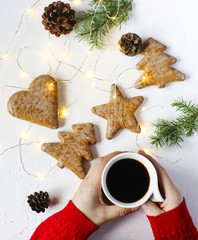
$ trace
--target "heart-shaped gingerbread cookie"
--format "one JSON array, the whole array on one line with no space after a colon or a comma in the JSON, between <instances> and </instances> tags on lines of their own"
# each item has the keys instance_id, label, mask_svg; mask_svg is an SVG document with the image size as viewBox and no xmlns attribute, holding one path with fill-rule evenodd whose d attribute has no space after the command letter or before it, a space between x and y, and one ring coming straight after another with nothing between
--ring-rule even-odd
<instances>
[{"instance_id":1,"label":"heart-shaped gingerbread cookie","mask_svg":"<svg viewBox=\"0 0 198 240\"><path fill-rule=\"evenodd\" d=\"M54 129L58 128L59 124L58 117L58 94L57 83L55 79L49 75L41 75L32 81L32 82L27 90L17 92L11 96L8 102L7 106L8 112L13 116L33 123L50 128Z\"/></svg>"}]
</instances>

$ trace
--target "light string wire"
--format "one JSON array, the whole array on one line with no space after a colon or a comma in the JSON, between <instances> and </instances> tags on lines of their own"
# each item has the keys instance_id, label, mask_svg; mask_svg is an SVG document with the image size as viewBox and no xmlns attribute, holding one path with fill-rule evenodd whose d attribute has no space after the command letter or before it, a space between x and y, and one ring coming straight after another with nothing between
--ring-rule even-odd
<instances>
[{"instance_id":1,"label":"light string wire","mask_svg":"<svg viewBox=\"0 0 198 240\"><path fill-rule=\"evenodd\" d=\"M9 54L14 43L16 36L17 36L22 25L25 14L32 10L38 3L42 1L43 0L37 0L32 6L24 11L21 16L19 24L15 32L9 45L7 49L2 57L0 57L0 61L2 61L6 59ZM22 143L24 136L23 136L19 138L19 140L18 144L13 146L9 147L2 152L0 153L0 157L2 157L6 152L10 150L18 147L19 149L19 153L20 161L23 171L30 176L37 178L41 178L41 175L33 174L29 173L25 168L22 157L22 151L21 147L26 145L27 146L31 145L33 142L26 143ZM19 59L22 49L20 49L17 58L17 64L20 70L23 71L19 62ZM50 172L54 169L57 164L56 165L49 169L46 174L43 175L42 178L49 175ZM15 88L24 89L16 86L8 85L1 83L4 87ZM26 133L30 131L31 125L30 125L26 131Z\"/></svg>"},{"instance_id":2,"label":"light string wire","mask_svg":"<svg viewBox=\"0 0 198 240\"><path fill-rule=\"evenodd\" d=\"M69 38L65 38L63 46L64 48L63 54L61 58L61 60L58 60L56 57L52 48L51 41L51 36L50 31L48 36L49 36L48 42L49 40L49 44L48 44L50 52L54 58L58 63L58 64L54 71L53 72L51 68L51 71L48 73L53 76L54 75L57 73L60 67L63 62L64 57L65 59L66 51L67 47L68 49L69 42Z\"/></svg>"},{"instance_id":3,"label":"light string wire","mask_svg":"<svg viewBox=\"0 0 198 240\"><path fill-rule=\"evenodd\" d=\"M35 178L42 179L48 177L50 173L57 165L58 164L56 164L47 171L46 173L40 172L36 174L37 173L30 173L30 172L26 170L23 160L22 155L22 146L27 145L29 146L30 145L34 143L42 144L40 143L42 142L32 142L23 144L22 142L23 138L24 137L20 137L18 145L19 151L19 157L22 168L25 173L30 176Z\"/></svg>"},{"instance_id":4,"label":"light string wire","mask_svg":"<svg viewBox=\"0 0 198 240\"><path fill-rule=\"evenodd\" d=\"M137 133L136 138L136 144L140 150L142 150L149 155L152 155L157 158L165 161L170 164L174 164L182 160L182 158L178 159L174 161L173 162L167 159L155 154L151 151L149 149L145 149L141 146L140 145L138 142L138 136L141 135Z\"/></svg>"},{"instance_id":5,"label":"light string wire","mask_svg":"<svg viewBox=\"0 0 198 240\"><path fill-rule=\"evenodd\" d=\"M25 71L20 62L20 59L21 55L25 49L31 48L31 46L26 46L24 47L19 49L19 51L17 57L17 65L19 68L22 74L23 73L27 75L32 79L33 79L37 76L34 76L26 71ZM49 67L48 73L49 75L52 70L52 68L49 61L47 61L47 63Z\"/></svg>"},{"instance_id":6,"label":"light string wire","mask_svg":"<svg viewBox=\"0 0 198 240\"><path fill-rule=\"evenodd\" d=\"M37 3L39 3L43 0L37 0L34 4L23 12L21 16L19 24L16 30L10 43L9 46L2 57L0 57L0 61L4 60L8 55L12 47L16 37L22 25L23 21L24 15L30 11L37 5L39 4Z\"/></svg>"},{"instance_id":7,"label":"light string wire","mask_svg":"<svg viewBox=\"0 0 198 240\"><path fill-rule=\"evenodd\" d=\"M80 73L89 78L91 78L95 81L93 86L98 90L105 92L110 92L109 90L98 88L95 83L97 81L107 81L113 74L118 68L120 64L117 64L116 66L110 74L105 78L104 79L96 77L97 66L99 62L100 59L105 51L103 51L96 61L94 67L94 73L93 75L86 73L82 70L84 65L91 53L89 50L88 53L79 68L69 63L64 61L64 56L60 59L58 59L54 53L54 52L51 45L51 37L49 33L49 48L52 55L57 62L58 64L54 70L52 68L49 61L47 62L49 67L49 69L48 74L52 75L56 75L61 65L61 64L65 64L70 67L75 68L76 72L71 79L62 80L58 80L61 82L68 83L72 83L72 80ZM6 149L1 153L0 152L0 157L4 155L6 152L10 150L18 147L19 149L19 157L22 168L24 172L30 176L37 178L42 178L36 174L33 174L27 171L24 165L22 155L22 146L32 145L30 144L36 143L40 144L40 142L35 142L23 143L24 136L23 136L19 138L18 144L10 147ZM23 22L25 14L35 7L38 3L42 1L43 0L38 0L29 8L22 13L21 17L20 22L15 33L11 42L3 57L0 58L0 60L4 60L7 56L9 53L11 49L17 34L18 34ZM23 51L29 48L31 48L31 46L26 46L24 47L19 49L17 57L17 64L21 72L22 72L30 76L30 78L34 78L34 76L33 76L26 71L25 70L22 66L21 61L20 63L20 58ZM8 85L2 83L3 87L14 88L23 89L27 89L20 87L16 86ZM132 67L123 71L117 76L116 81L116 83L121 76L121 75L133 68L134 67ZM54 169L57 164L51 168L45 173L44 172L43 176L48 176L50 172ZM64 46L66 50L68 44L67 39L65 39ZM120 0L118 0L118 5L117 14L119 10L119 8ZM96 7L95 11L97 12L100 2ZM127 90L135 86L131 87L123 90ZM113 44L109 44L106 49L107 51L108 46L112 45ZM31 127L25 132L29 132L29 131Z\"/></svg>"},{"instance_id":8,"label":"light string wire","mask_svg":"<svg viewBox=\"0 0 198 240\"><path fill-rule=\"evenodd\" d=\"M105 81L106 79L102 79L97 77L90 72L86 73L81 70L83 67L87 59L90 54L90 50L85 58L85 59L82 63L82 64L78 69L77 67L62 60L57 59L52 49L50 41L50 33L49 36L49 45L50 51L52 55L58 63L58 65L54 72L48 60L49 69L48 74L55 75L62 64L65 64L71 67L76 69L77 71L73 76L71 79L63 80L60 81L63 82L70 82L76 77L79 72L83 74L85 76L92 79L101 81ZM17 58L17 64L22 74L26 74L30 76L32 79L35 77L33 76L23 69L19 60L21 55L24 50L31 47L32 46L25 46L19 50ZM15 30L15 34L17 34L22 24L24 15L27 12L37 5L41 0L37 0L32 6L26 10L24 12L21 17L20 23L16 31ZM91 85L94 87L98 90L106 92L111 92L108 90L97 87L95 82ZM2 83L0 84L4 86L5 87L14 88L25 89L23 88L11 85L6 85ZM95 13L96 15L97 11L97 10L102 1L100 1L96 4ZM130 68L123 71L119 75L116 80L117 81L119 77L127 71L134 68ZM107 79L111 76L118 67L119 65L119 63L112 73L109 74L109 77L107 77ZM120 0L118 0L118 4L117 13L118 13L120 5ZM132 86L123 90L127 90L133 88L134 88L134 86ZM95 64L94 71L95 73L95 69L99 59L98 59ZM66 39L65 41L64 45L65 47ZM93 18L93 20L95 16L94 14Z\"/></svg>"},{"instance_id":9,"label":"light string wire","mask_svg":"<svg viewBox=\"0 0 198 240\"><path fill-rule=\"evenodd\" d=\"M82 69L87 60L91 53L90 49L87 54L81 64L79 68L74 65L63 60L63 58L60 60L58 59L53 50L51 44L51 36L49 33L49 48L51 53L54 58L59 64L59 69L62 64L68 65L67 66L72 68L76 70L76 72L70 79L64 80L60 80L63 81L69 81L71 82L78 74L79 73L80 73L86 77L89 77L89 76L89 74L82 71ZM92 76L90 76L91 78L95 78L94 79L102 81L103 79ZM53 75L57 73L58 72L56 71L51 74Z\"/></svg>"},{"instance_id":10,"label":"light string wire","mask_svg":"<svg viewBox=\"0 0 198 240\"><path fill-rule=\"evenodd\" d=\"M102 1L100 0L98 2L98 3L95 4L95 11L90 23L89 30L90 31L89 36L91 39L92 29L92 25L94 21L98 8L99 8Z\"/></svg>"},{"instance_id":11,"label":"light string wire","mask_svg":"<svg viewBox=\"0 0 198 240\"><path fill-rule=\"evenodd\" d=\"M26 174L30 176L38 179L42 179L48 176L49 176L50 172L58 165L56 164L47 171L46 173L40 172L36 174L37 173L30 173L30 172L26 170L23 160L22 155L22 146L29 146L35 143L41 144L43 142L35 141L37 142L32 141L27 143L22 143L22 141L26 136L29 132L32 126L32 124L30 124L28 128L25 132L24 135L19 138L18 144L7 148L3 151L0 153L0 157L2 157L8 151L18 147L19 151L19 158L21 166L23 170ZM138 139L139 135L143 135L138 133L136 135L136 145L137 145L139 149L141 149L147 153L147 154L152 155L157 158L163 160L164 160L170 164L174 164L183 159L181 158L173 162L167 159L155 154L149 150L145 149L138 143ZM152 106L147 108L142 111L146 111L156 107L161 107L159 108L163 109L163 106L159 105L154 105ZM137 128L140 127L139 122Z\"/></svg>"},{"instance_id":12,"label":"light string wire","mask_svg":"<svg viewBox=\"0 0 198 240\"><path fill-rule=\"evenodd\" d=\"M120 0L117 1L117 7L116 14L113 16L109 16L108 11L104 4L103 5L103 0L98 0L98 3L95 4L95 7L93 16L90 23L89 30L89 35L91 39L92 30L92 26L96 15L99 7L100 7L100 4L106 11L106 16L110 19L111 19L115 20L118 15L120 8ZM131 4L133 1L134 0L131 0Z\"/></svg>"},{"instance_id":13,"label":"light string wire","mask_svg":"<svg viewBox=\"0 0 198 240\"><path fill-rule=\"evenodd\" d=\"M0 157L7 152L7 151L17 147L19 148L19 157L22 168L24 172L30 176L41 179L42 178L44 178L49 175L50 172L54 169L57 164L48 170L46 173L34 174L31 173L26 170L23 162L22 153L22 146L28 145L28 146L34 143L36 143L40 144L40 142L36 142L22 143L24 136L23 136L19 138L19 140L18 144L8 148L3 151L0 155ZM71 82L71 80L73 80L78 73L83 73L84 76L86 74L81 70L85 63L89 55L90 54L88 54L78 69L75 66L71 65L69 65L73 67L78 71L74 74L74 76L69 80L61 80L61 82L65 82L66 81ZM25 47L20 49L18 54L17 61L17 65L18 65L20 70L26 72L21 65L20 60L20 55L21 55L23 50L28 48L31 46L27 46ZM98 57L98 58L95 63L94 68L94 75L95 75L97 70L97 66L102 55L105 51ZM118 68L119 64L118 64L108 76L106 79L99 79L103 81L108 80L108 79L115 71ZM95 85L96 89L100 90L104 92L110 92L109 90L101 89L96 86ZM50 48L53 56L57 59L52 49L53 48ZM6 87L11 87L24 89L24 88L13 86L8 86ZM56 61L59 61L59 68L61 63L66 63L59 60ZM30 131L31 125L30 126L26 131L27 133ZM99 78L94 77L94 80L98 80ZM116 93L115 91L114 97L116 98ZM121 72L124 73L124 72L125 71ZM106 50L108 47L107 45L107 47Z\"/></svg>"},{"instance_id":14,"label":"light string wire","mask_svg":"<svg viewBox=\"0 0 198 240\"><path fill-rule=\"evenodd\" d=\"M52 71L52 68L49 63L50 68L50 72L49 74L53 76L54 75L57 73L59 68L60 68L61 64L65 64L70 67L76 70L76 72L70 79L60 80L58 81L61 82L65 82L72 83L72 80L80 73L86 77L94 80L94 85L91 86L95 87L98 90L105 92L110 92L109 90L103 89L96 86L96 81L107 81L119 67L120 63L118 63L111 73L105 78L102 78L96 77L96 72L98 63L100 59L104 53L108 48L111 44L109 44L95 62L93 73L92 75L91 71L87 73L83 72L82 69L84 66L90 54L89 50L88 52L82 63L79 68L67 62L63 61L63 59L58 59L52 49L51 43L49 42L49 45L50 51L55 60L58 62L58 67L57 65L56 70ZM23 51L32 46L27 46L25 47L20 49L17 58L17 64L20 70L30 76L31 76L22 66L20 62L20 57ZM115 81L116 82L118 82L118 79L125 73L130 70L134 70L136 68L132 67L130 68L128 68L120 73L117 77ZM125 91L135 87L134 85L133 85L129 87L122 90ZM21 88L21 87L12 86L4 85L4 86L8 87ZM50 41L50 37L49 36L49 41ZM65 42L64 45L65 47ZM33 78L36 76L32 77Z\"/></svg>"},{"instance_id":15,"label":"light string wire","mask_svg":"<svg viewBox=\"0 0 198 240\"><path fill-rule=\"evenodd\" d=\"M106 16L111 19L115 20L119 12L120 6L120 0L118 0L117 9L117 11L115 15L114 16L110 16L109 17L108 12L105 6L103 4L103 7L106 11Z\"/></svg>"},{"instance_id":16,"label":"light string wire","mask_svg":"<svg viewBox=\"0 0 198 240\"><path fill-rule=\"evenodd\" d=\"M49 176L51 172L57 165L58 164L56 164L48 170L47 171L46 173L43 172L31 173L27 170L26 170L22 155L22 147L25 146L29 146L36 143L37 144L41 145L42 143L43 142L35 141L26 142L24 143L22 142L24 139L29 133L31 129L32 125L32 123L30 123L27 129L19 139L18 144L13 146L9 147L0 153L0 157L1 157L7 152L10 150L15 149L13 148L18 148L19 152L19 158L20 164L22 168L23 171L28 175L35 178L39 179L43 179Z\"/></svg>"},{"instance_id":17,"label":"light string wire","mask_svg":"<svg viewBox=\"0 0 198 240\"><path fill-rule=\"evenodd\" d=\"M149 149L145 148L140 145L138 141L139 135L144 135L147 130L148 132L149 128L145 128L144 126L139 125L139 124L138 122L138 126L140 126L144 131L140 133L138 133L136 134L136 138L135 142L137 146L140 150L142 150L149 155L151 155L161 160L163 160L170 164L175 164L180 161L183 159L181 158L174 161L171 161L165 158L155 154ZM154 105L150 107L146 107L148 108L143 107L142 110L143 112L146 111L150 110L157 107L161 108L162 112L163 111L163 107L164 106L156 104L158 105Z\"/></svg>"}]
</instances>

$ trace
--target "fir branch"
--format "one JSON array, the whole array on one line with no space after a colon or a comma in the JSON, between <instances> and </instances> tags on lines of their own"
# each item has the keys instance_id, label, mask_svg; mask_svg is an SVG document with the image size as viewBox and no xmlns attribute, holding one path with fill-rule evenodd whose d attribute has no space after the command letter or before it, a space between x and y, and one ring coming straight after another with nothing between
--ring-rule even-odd
<instances>
[{"instance_id":1,"label":"fir branch","mask_svg":"<svg viewBox=\"0 0 198 240\"><path fill-rule=\"evenodd\" d=\"M91 47L91 49L95 48L100 49L104 47L104 37L113 27L117 27L121 28L121 24L127 22L131 15L132 9L132 0L101 0L103 1L97 0L92 0L89 5L92 8L85 11L81 11L79 16L76 19L77 26L76 33L76 38L80 41L86 41Z\"/></svg>"},{"instance_id":2,"label":"fir branch","mask_svg":"<svg viewBox=\"0 0 198 240\"><path fill-rule=\"evenodd\" d=\"M192 102L191 101L187 102L181 98L178 98L180 99L174 101L171 105L171 106L176 107L176 111L180 111L182 113L174 120L170 121L162 119L159 119L152 123L151 124L155 129L154 134L156 135L150 136L151 142L151 144L156 146L157 148L159 147L163 147L164 145L175 146L175 145L181 147L181 143L184 141L183 137L188 137L192 136L195 132L198 132L198 104L192 104Z\"/></svg>"}]
</instances>

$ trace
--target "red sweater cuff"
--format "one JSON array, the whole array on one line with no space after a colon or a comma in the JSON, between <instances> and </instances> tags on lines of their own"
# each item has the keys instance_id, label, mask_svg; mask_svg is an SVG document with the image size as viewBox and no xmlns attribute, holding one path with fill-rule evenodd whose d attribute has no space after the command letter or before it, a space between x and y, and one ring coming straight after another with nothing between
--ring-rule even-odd
<instances>
[{"instance_id":1,"label":"red sweater cuff","mask_svg":"<svg viewBox=\"0 0 198 240\"><path fill-rule=\"evenodd\" d=\"M159 228L160 227L164 227L164 225L170 225L176 222L182 218L183 219L191 219L191 218L187 209L185 198L182 203L180 205L173 209L167 212L165 212L159 215L154 217L152 216L147 216L151 224L157 224Z\"/></svg>"},{"instance_id":2,"label":"red sweater cuff","mask_svg":"<svg viewBox=\"0 0 198 240\"><path fill-rule=\"evenodd\" d=\"M82 230L85 234L85 237L91 235L92 233L98 229L98 227L87 218L73 203L71 200L70 200L66 207L62 210L69 216L70 222L73 222L74 226L75 224L77 228L82 229Z\"/></svg>"},{"instance_id":3,"label":"red sweater cuff","mask_svg":"<svg viewBox=\"0 0 198 240\"><path fill-rule=\"evenodd\" d=\"M152 216L147 216L152 228L155 238L156 239L173 239L175 240L180 239L197 240L198 238L198 234L196 229L192 221L192 219L187 209L185 198L182 203L177 207L176 208L164 213L154 217ZM186 236L187 238L184 237Z\"/></svg>"},{"instance_id":4,"label":"red sweater cuff","mask_svg":"<svg viewBox=\"0 0 198 240\"><path fill-rule=\"evenodd\" d=\"M70 240L86 240L92 233L98 229L98 227L93 224L81 211L76 208L72 201L69 201L69 202L65 208L59 212L53 215L40 224L34 233L31 238L31 240L61 240L65 239Z\"/></svg>"}]
</instances>

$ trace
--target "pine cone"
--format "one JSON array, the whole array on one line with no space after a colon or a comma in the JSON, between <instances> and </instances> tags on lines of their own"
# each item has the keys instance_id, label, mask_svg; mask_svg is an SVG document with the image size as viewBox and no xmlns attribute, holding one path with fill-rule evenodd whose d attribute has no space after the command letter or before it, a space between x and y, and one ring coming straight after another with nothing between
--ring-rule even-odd
<instances>
[{"instance_id":1,"label":"pine cone","mask_svg":"<svg viewBox=\"0 0 198 240\"><path fill-rule=\"evenodd\" d=\"M70 4L59 1L58 2L54 2L47 7L44 8L44 12L45 11L42 16L43 20L42 19L42 24L44 25L46 30L49 30L51 34L55 34L58 38L62 34L69 34L73 29L75 22L74 17L75 19L75 11L71 9L71 8Z\"/></svg>"},{"instance_id":2,"label":"pine cone","mask_svg":"<svg viewBox=\"0 0 198 240\"><path fill-rule=\"evenodd\" d=\"M119 47L121 52L128 56L134 56L140 53L141 52L143 47L142 40L137 34L132 33L129 33L122 35L121 38L118 43Z\"/></svg>"},{"instance_id":3,"label":"pine cone","mask_svg":"<svg viewBox=\"0 0 198 240\"><path fill-rule=\"evenodd\" d=\"M48 206L50 202L49 196L48 192L39 191L41 192L37 193L39 192L35 192L35 193L28 196L28 200L27 201L29 204L32 210L38 212L36 213L45 212L45 208L48 208Z\"/></svg>"}]
</instances>

